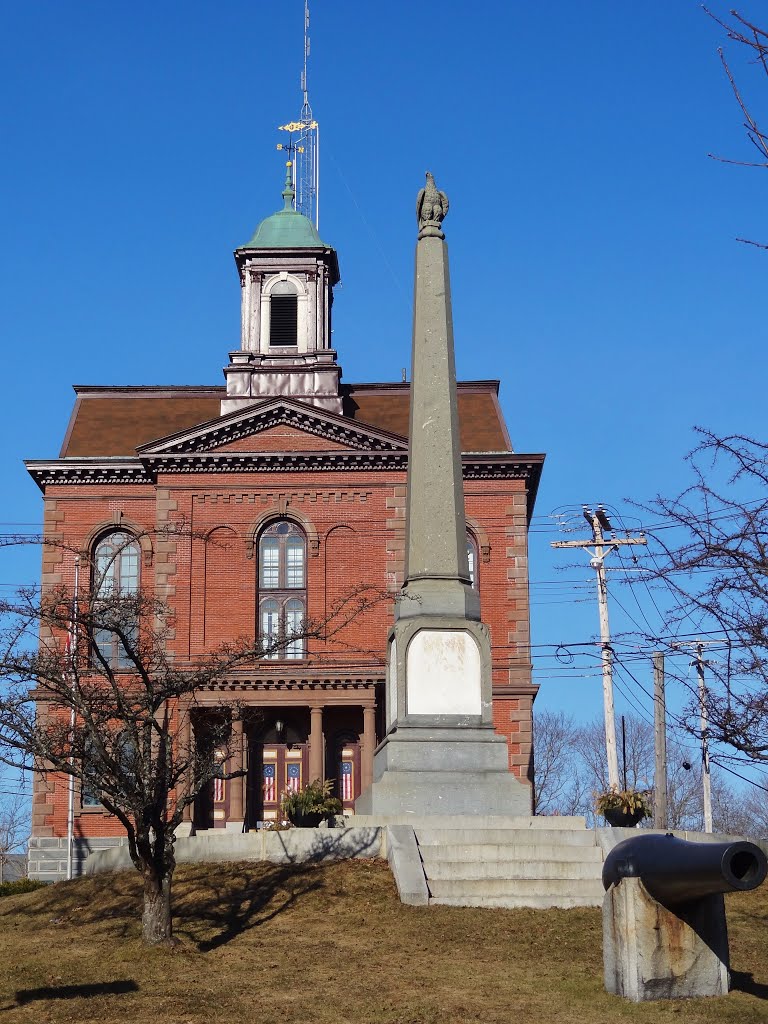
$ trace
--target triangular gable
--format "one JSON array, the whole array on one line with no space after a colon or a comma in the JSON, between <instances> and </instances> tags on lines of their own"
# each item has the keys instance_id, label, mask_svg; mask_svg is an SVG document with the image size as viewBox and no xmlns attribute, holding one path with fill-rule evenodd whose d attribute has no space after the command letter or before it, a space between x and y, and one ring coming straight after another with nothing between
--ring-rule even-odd
<instances>
[{"instance_id":1,"label":"triangular gable","mask_svg":"<svg viewBox=\"0 0 768 1024\"><path fill-rule=\"evenodd\" d=\"M247 453L257 451L261 453L270 452L303 451L312 452L334 450L358 450L356 446L307 431L289 424L282 424L252 433L251 433L215 447L216 452L234 452Z\"/></svg>"},{"instance_id":2,"label":"triangular gable","mask_svg":"<svg viewBox=\"0 0 768 1024\"><path fill-rule=\"evenodd\" d=\"M209 421L189 430L184 430L136 448L139 456L158 456L223 451L259 451L291 450L286 435L279 446L275 443L280 434L290 431L297 445L294 450L321 451L331 448L370 451L407 451L407 439L372 426L298 402L283 398L266 400ZM260 434L265 441L262 448Z\"/></svg>"}]
</instances>

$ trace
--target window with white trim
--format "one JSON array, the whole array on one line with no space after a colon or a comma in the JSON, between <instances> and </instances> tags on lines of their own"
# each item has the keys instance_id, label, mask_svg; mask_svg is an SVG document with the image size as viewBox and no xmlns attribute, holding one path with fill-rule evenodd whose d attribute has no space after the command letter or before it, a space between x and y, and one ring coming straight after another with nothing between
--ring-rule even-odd
<instances>
[{"instance_id":1,"label":"window with white trim","mask_svg":"<svg viewBox=\"0 0 768 1024\"><path fill-rule=\"evenodd\" d=\"M306 537L297 525L287 520L279 520L269 525L260 536L258 548L259 616L258 631L265 648L264 657L270 660L298 660L306 657L306 639L301 634L304 628L306 609Z\"/></svg>"},{"instance_id":2,"label":"window with white trim","mask_svg":"<svg viewBox=\"0 0 768 1024\"><path fill-rule=\"evenodd\" d=\"M478 546L476 541L472 534L467 533L467 551L469 574L472 587L477 589L478 585L477 571L478 563Z\"/></svg>"},{"instance_id":3,"label":"window with white trim","mask_svg":"<svg viewBox=\"0 0 768 1024\"><path fill-rule=\"evenodd\" d=\"M138 593L140 582L140 547L135 538L123 531L115 531L102 537L97 544L94 553L92 591L95 609L101 599L104 603L106 617L113 614L130 643L138 639L138 621L131 621L130 605L120 606L120 598L130 598ZM94 630L93 643L101 656L111 668L129 668L133 665L116 631L106 628ZM94 658L98 663L98 655L94 654Z\"/></svg>"}]
</instances>

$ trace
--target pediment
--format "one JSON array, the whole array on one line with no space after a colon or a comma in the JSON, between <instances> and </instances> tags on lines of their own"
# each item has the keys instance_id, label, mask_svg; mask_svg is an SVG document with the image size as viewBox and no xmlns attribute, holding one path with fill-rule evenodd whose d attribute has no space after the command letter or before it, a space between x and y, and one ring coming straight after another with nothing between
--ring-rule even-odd
<instances>
[{"instance_id":1,"label":"pediment","mask_svg":"<svg viewBox=\"0 0 768 1024\"><path fill-rule=\"evenodd\" d=\"M139 456L157 457L200 453L306 451L318 452L336 450L405 452L408 448L407 439L372 426L287 399L270 399L138 447Z\"/></svg>"},{"instance_id":2,"label":"pediment","mask_svg":"<svg viewBox=\"0 0 768 1024\"><path fill-rule=\"evenodd\" d=\"M285 423L249 434L215 447L216 452L239 452L243 453L256 451L263 452L350 450L352 445Z\"/></svg>"}]
</instances>

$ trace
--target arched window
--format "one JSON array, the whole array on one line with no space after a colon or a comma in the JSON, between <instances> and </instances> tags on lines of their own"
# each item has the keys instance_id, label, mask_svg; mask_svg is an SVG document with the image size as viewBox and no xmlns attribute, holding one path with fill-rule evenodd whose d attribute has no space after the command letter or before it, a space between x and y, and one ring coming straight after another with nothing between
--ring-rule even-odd
<instances>
[{"instance_id":1,"label":"arched window","mask_svg":"<svg viewBox=\"0 0 768 1024\"><path fill-rule=\"evenodd\" d=\"M467 551L469 574L472 587L477 589L478 585L478 546L474 537L471 533L467 533Z\"/></svg>"},{"instance_id":2,"label":"arched window","mask_svg":"<svg viewBox=\"0 0 768 1024\"><path fill-rule=\"evenodd\" d=\"M263 531L259 540L258 578L259 584L259 634L265 646L264 658L296 660L306 656L306 640L300 634L304 627L306 607L306 538L298 526L286 519L273 523Z\"/></svg>"},{"instance_id":3,"label":"arched window","mask_svg":"<svg viewBox=\"0 0 768 1024\"><path fill-rule=\"evenodd\" d=\"M129 602L121 605L120 598L129 599L138 593L140 581L139 569L140 561L140 548L138 543L131 535L121 531L116 531L100 538L94 550L92 591L95 611L98 612L99 601L103 601L104 620L111 616L128 638L133 639L138 637L138 624ZM105 627L94 630L94 644L102 658L113 668L129 668L133 664L116 632Z\"/></svg>"},{"instance_id":4,"label":"arched window","mask_svg":"<svg viewBox=\"0 0 768 1024\"><path fill-rule=\"evenodd\" d=\"M298 318L298 298L293 286L287 282L281 281L272 288L270 295L270 324L269 341L270 347L297 347Z\"/></svg>"}]
</instances>

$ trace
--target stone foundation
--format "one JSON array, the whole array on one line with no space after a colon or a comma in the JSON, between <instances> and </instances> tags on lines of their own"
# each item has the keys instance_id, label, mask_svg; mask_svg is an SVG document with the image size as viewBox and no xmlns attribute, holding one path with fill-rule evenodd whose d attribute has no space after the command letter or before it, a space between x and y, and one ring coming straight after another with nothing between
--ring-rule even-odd
<instances>
[{"instance_id":1,"label":"stone foundation","mask_svg":"<svg viewBox=\"0 0 768 1024\"><path fill-rule=\"evenodd\" d=\"M28 846L28 877L35 881L54 882L67 879L67 838L31 837ZM88 857L94 852L127 845L127 839L123 837L103 838L75 838L73 842L73 878L85 874L84 866Z\"/></svg>"}]
</instances>

